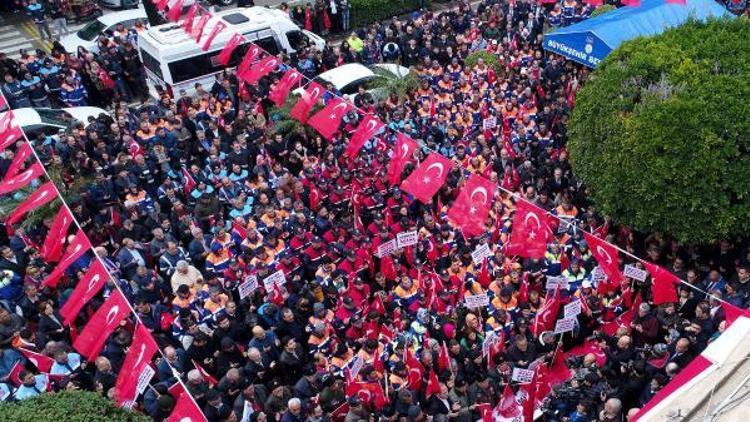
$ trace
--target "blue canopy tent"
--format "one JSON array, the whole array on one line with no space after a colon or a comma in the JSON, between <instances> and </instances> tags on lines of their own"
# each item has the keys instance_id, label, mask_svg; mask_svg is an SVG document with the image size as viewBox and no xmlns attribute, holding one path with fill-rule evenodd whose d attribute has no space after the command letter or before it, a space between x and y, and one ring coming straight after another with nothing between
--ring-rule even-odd
<instances>
[{"instance_id":1,"label":"blue canopy tent","mask_svg":"<svg viewBox=\"0 0 750 422\"><path fill-rule=\"evenodd\" d=\"M544 36L544 49L562 55L569 59L593 68L613 50L625 41L642 36L649 36L658 34L669 28L679 26L691 17L700 20L705 20L710 17L719 17L730 14L724 7L712 0L687 0L687 5L668 3L664 0L643 0L639 7L623 7L567 27L560 28Z\"/></svg>"}]
</instances>

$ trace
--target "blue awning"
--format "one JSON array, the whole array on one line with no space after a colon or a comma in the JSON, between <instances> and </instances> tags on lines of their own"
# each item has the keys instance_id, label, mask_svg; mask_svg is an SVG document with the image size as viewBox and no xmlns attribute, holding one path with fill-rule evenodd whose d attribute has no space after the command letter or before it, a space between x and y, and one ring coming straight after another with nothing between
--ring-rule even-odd
<instances>
[{"instance_id":1,"label":"blue awning","mask_svg":"<svg viewBox=\"0 0 750 422\"><path fill-rule=\"evenodd\" d=\"M649 36L656 35L669 28L679 26L690 18L705 20L710 17L732 16L724 7L713 0L688 0L686 5L668 3L664 0L643 0L639 7L623 7L567 27L560 28L544 35L544 48L592 68L623 42L641 36Z\"/></svg>"}]
</instances>

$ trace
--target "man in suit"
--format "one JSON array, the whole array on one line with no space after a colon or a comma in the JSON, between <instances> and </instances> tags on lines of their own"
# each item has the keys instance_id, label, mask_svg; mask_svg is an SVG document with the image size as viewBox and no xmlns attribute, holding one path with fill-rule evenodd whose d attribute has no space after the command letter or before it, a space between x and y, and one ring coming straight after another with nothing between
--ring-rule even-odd
<instances>
[{"instance_id":1,"label":"man in suit","mask_svg":"<svg viewBox=\"0 0 750 422\"><path fill-rule=\"evenodd\" d=\"M25 270L28 263L28 258L25 253L21 252L15 253L10 247L6 246L0 249L0 270L10 270L23 278L25 274Z\"/></svg>"},{"instance_id":2,"label":"man in suit","mask_svg":"<svg viewBox=\"0 0 750 422\"><path fill-rule=\"evenodd\" d=\"M690 349L690 341L686 338L679 338L675 344L673 350L671 350L670 359L669 357L668 363L673 363L677 364L681 368L685 368L693 359L694 355Z\"/></svg>"},{"instance_id":3,"label":"man in suit","mask_svg":"<svg viewBox=\"0 0 750 422\"><path fill-rule=\"evenodd\" d=\"M427 413L433 417L433 421L439 422L446 421L457 417L460 406L451 402L448 396L448 387L442 383L440 385L440 393L434 394L430 397Z\"/></svg>"}]
</instances>

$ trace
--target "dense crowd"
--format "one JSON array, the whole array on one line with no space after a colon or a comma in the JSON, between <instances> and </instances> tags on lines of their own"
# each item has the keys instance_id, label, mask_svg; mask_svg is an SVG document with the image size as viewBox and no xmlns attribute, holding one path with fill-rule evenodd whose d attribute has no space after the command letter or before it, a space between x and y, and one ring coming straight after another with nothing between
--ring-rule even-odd
<instances>
[{"instance_id":1,"label":"dense crowd","mask_svg":"<svg viewBox=\"0 0 750 422\"><path fill-rule=\"evenodd\" d=\"M686 249L667 238L637 234L596 214L568 162L566 124L578 88L590 71L541 50L542 33L571 2L543 7L525 0L509 3L484 0L473 8L461 2L456 10L398 18L357 31L339 46L285 58L287 65L311 75L347 62L397 61L411 68L420 81L414 91L380 98L362 89L354 100L361 112L377 114L387 125L386 132L368 142L355 160L344 157L345 139L363 115L349 112L333 142L290 120L265 98L281 74L264 77L257 86L243 86L229 70L211 87L199 87L195 98L164 98L135 110L115 101L113 112L75 127L59 138L32 139L46 166L60 169L65 185L87 180L80 192L70 192L72 210L163 351L154 381L137 406L159 422L168 416L176 400L167 391L179 374L210 421L240 420L320 421L346 404L345 420L478 420L485 402L494 408L514 368L528 368L586 342L604 352L604 360L592 353L566 359L573 378L558 385L542 403L546 420L621 421L645 403L725 328L721 305L705 291L745 308L750 290L750 254L745 243L720 242L714 249ZM53 356L62 379L54 388L83 388L109 393L133 335L126 326L114 333L97 361L84 365L70 346L69 332L57 312L90 260L82 258L55 290L38 285L48 268L35 250L51 222L50 218L1 241L0 378L22 359L18 346ZM601 280L581 228L666 268L698 288L681 287L677 303L651 306L649 283L630 279L618 286ZM416 158L437 150L456 163L445 185L430 204L419 203L386 181L386 164L396 130L422 143ZM16 64L3 59L6 86L38 64L39 68L58 67L71 82L86 85L89 103L105 105L114 97L99 89L91 68L141 69L136 61L126 66L132 44L124 34L99 55L39 55ZM510 234L513 200L511 191L560 218L544 259L520 259L502 254ZM505 189L495 199L482 236L467 239L445 216L467 174L483 174ZM564 275L573 286L564 296L587 304L572 335L530 334L535 314L544 307L547 278ZM418 243L378 259L377 247L397 234L414 230L419 234ZM354 365L357 381L381 387L386 402L346 392ZM15 399L39 395L33 366L26 364ZM612 332L599 329L633 306L636 293L643 299L631 323ZM465 64L468 55L481 50L497 57L500 65ZM485 265L475 265L470 253L483 242L494 252ZM486 308L467 309L463 298L487 292L491 302ZM237 287L250 275L258 277L260 287L241 300ZM281 269L287 283L266 290L261 280ZM438 373L440 393L425 395L430 371ZM421 383L408 379L413 357L423 369ZM498 336L503 340L496 353L487 353L485 339ZM571 20L590 13L589 6L575 1ZM98 298L79 316L78 325L102 302ZM0 159L2 173L14 156L8 150ZM413 171L416 160L405 167L403 177ZM123 78L133 93L140 85ZM488 117L496 117L496 126L483 124ZM23 97L7 96L18 107ZM441 360L445 344L450 364ZM105 297L116 287L110 280Z\"/></svg>"}]
</instances>

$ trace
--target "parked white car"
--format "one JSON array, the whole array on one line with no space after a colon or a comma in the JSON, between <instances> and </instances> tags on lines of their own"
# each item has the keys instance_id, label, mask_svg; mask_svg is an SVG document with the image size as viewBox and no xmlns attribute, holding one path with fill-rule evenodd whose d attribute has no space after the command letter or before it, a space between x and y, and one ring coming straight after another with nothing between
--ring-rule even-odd
<instances>
[{"instance_id":1,"label":"parked white car","mask_svg":"<svg viewBox=\"0 0 750 422\"><path fill-rule=\"evenodd\" d=\"M98 53L97 39L100 34L109 31L114 31L118 24L122 24L126 28L130 28L139 20L148 25L148 21L145 11L140 7L135 9L125 10L106 14L97 18L86 25L76 32L63 37L60 41L60 43L68 53L75 53L80 45L93 53Z\"/></svg>"},{"instance_id":2,"label":"parked white car","mask_svg":"<svg viewBox=\"0 0 750 422\"><path fill-rule=\"evenodd\" d=\"M410 70L397 64L387 63L376 64L370 67L364 65L359 63L349 63L327 71L320 74L314 78L315 82L324 85L329 82L343 95L347 95L353 100L357 94L360 86L364 86L373 97L380 98L384 97L384 94L379 92L379 88L372 88L367 85L379 77L373 69L383 69L393 74L399 78L404 78L409 74ZM293 92L300 94L304 91L300 88Z\"/></svg>"},{"instance_id":3,"label":"parked white car","mask_svg":"<svg viewBox=\"0 0 750 422\"><path fill-rule=\"evenodd\" d=\"M57 135L59 132L68 128L76 122L80 122L87 126L89 117L98 117L101 113L108 114L106 110L97 107L83 106L81 107L72 107L59 109L45 108L21 108L13 110L14 119L17 123L24 131L29 139L34 139L41 133L48 135Z\"/></svg>"}]
</instances>

